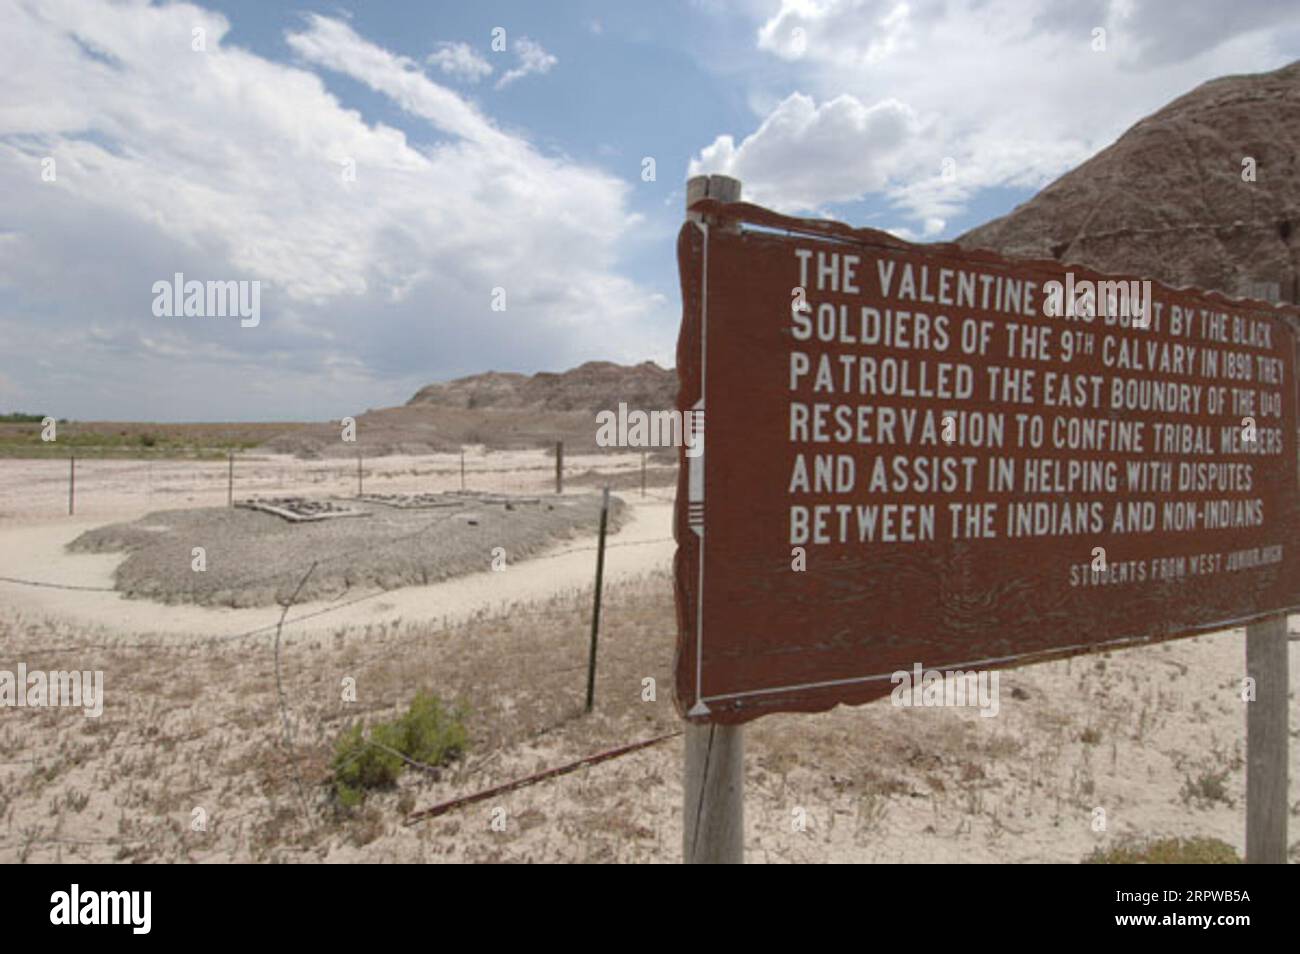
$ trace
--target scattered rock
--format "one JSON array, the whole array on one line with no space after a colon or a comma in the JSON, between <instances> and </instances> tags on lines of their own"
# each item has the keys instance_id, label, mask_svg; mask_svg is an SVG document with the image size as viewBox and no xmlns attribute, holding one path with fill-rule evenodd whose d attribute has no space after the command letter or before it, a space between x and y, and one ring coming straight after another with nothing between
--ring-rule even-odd
<instances>
[{"instance_id":1,"label":"scattered rock","mask_svg":"<svg viewBox=\"0 0 1300 954\"><path fill-rule=\"evenodd\" d=\"M963 234L957 241L967 247L992 249L1006 255L1076 263L1107 273L1155 279L1173 285L1219 291L1230 296L1264 298L1276 294L1295 302L1300 283L1300 243L1291 243L1292 225L1300 220L1300 65L1299 61L1274 72L1224 77L1207 82L1137 123L1109 147L1054 182L1009 214ZM1254 159L1255 181L1243 181L1243 162Z\"/></svg>"}]
</instances>

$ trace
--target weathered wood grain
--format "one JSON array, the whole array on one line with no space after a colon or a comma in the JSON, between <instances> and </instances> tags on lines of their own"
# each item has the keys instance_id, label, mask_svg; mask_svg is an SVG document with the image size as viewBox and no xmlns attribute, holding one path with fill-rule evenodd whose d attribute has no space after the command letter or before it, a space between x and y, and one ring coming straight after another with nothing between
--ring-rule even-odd
<instances>
[{"instance_id":1,"label":"weathered wood grain","mask_svg":"<svg viewBox=\"0 0 1300 954\"><path fill-rule=\"evenodd\" d=\"M688 411L703 397L707 419L702 537L691 526L689 458L683 447L677 497L675 574L679 636L676 693L679 709L695 722L738 723L774 711L817 711L842 703L862 703L891 692L890 674L920 664L933 669L1005 666L1214 630L1300 607L1300 563L1292 552L1300 525L1296 474L1295 325L1300 309L1153 284L1157 299L1185 307L1223 310L1273 324L1271 356L1284 361L1283 453L1209 458L1249 461L1264 509L1264 526L1210 531L1134 533L1090 532L1067 536L808 545L806 572L791 570L789 504L886 502L882 499L787 493L795 452L853 453L859 464L878 453L945 454L944 448L791 444L789 432L789 355L793 345L810 352L902 356L917 362L960 361L982 369L979 356L792 341L790 329L791 289L800 282L794 248L828 248L863 255L864 267L884 255L900 263L993 271L1036 281L1062 280L1067 268L1054 261L1017 262L951 245L917 246L881 233L825 222L793 219L750 205L704 199L691 208L716 223L708 229L687 221L677 241L684 315L678 344L679 410ZM1282 544L1282 563L1210 576L1098 586L1069 586L1068 567L1091 562L1093 546L1103 546L1111 563ZM947 402L953 410L1021 411L1052 417L1074 411L979 400ZM797 399L933 408L942 402L837 394L818 398L805 390ZM930 312L1005 322L999 312L931 306ZM1028 456L1010 441L1001 450L955 448L976 458ZM1029 456L1107 460L1106 452L1058 452L1045 447ZM1097 352L1070 369L1113 376ZM960 499L1008 503L1015 494L978 492ZM1077 280L1130 279L1070 266ZM997 365L1059 369L1063 366L1001 357ZM907 309L906 303L861 295L855 303ZM1222 427L1225 422L1203 414L1178 421ZM788 231L723 230L717 221ZM1210 500L1223 493L1187 491L1180 498ZM903 496L888 501L938 503L944 498ZM1035 494L1034 499L1063 500L1065 495ZM1168 453L1150 459L1186 460ZM1028 324L1052 319L1021 317ZM704 285L707 240L707 302Z\"/></svg>"}]
</instances>

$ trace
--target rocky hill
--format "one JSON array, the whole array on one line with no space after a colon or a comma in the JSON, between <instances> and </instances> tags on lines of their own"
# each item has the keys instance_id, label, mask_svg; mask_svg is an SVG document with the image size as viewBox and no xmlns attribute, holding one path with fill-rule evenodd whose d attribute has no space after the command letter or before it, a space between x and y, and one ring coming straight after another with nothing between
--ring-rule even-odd
<instances>
[{"instance_id":1,"label":"rocky hill","mask_svg":"<svg viewBox=\"0 0 1300 954\"><path fill-rule=\"evenodd\" d=\"M609 362L592 361L562 373L540 372L532 376L515 373L489 372L426 386L407 402L407 407L429 405L470 409L527 409L553 411L595 411L616 408L619 402L645 409L669 408L675 405L677 386L676 373L649 361L633 366L625 366Z\"/></svg>"},{"instance_id":2,"label":"rocky hill","mask_svg":"<svg viewBox=\"0 0 1300 954\"><path fill-rule=\"evenodd\" d=\"M1138 274L1177 286L1189 285L1242 297L1275 297L1300 301L1300 82L1300 62L1270 73L1226 77L1207 82L1134 125L1112 145L1056 181L1009 214L970 231L956 241L969 247L989 248L1011 256L1058 259L1108 272Z\"/></svg>"},{"instance_id":3,"label":"rocky hill","mask_svg":"<svg viewBox=\"0 0 1300 954\"><path fill-rule=\"evenodd\" d=\"M269 450L311 457L354 456L358 450L368 455L453 451L464 445L482 444L491 449L553 448L556 441L563 441L568 452L595 451L596 413L603 409L616 410L620 402L645 411L675 407L677 384L676 373L648 361L631 367L608 362L590 362L561 373L542 372L532 375L504 372L489 372L425 386L402 407L371 410L357 416L357 443L343 444L338 423L309 424L271 439L265 446Z\"/></svg>"}]
</instances>

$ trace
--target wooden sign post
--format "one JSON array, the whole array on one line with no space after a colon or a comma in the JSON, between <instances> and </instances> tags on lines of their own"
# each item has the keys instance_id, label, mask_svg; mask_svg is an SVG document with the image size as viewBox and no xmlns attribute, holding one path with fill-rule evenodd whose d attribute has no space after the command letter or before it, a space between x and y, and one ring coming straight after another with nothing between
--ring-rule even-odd
<instances>
[{"instance_id":1,"label":"wooden sign post","mask_svg":"<svg viewBox=\"0 0 1300 954\"><path fill-rule=\"evenodd\" d=\"M1287 839L1289 760L1289 675L1288 620L1285 613L1248 625L1246 640L1246 674L1254 682L1254 698L1247 703L1246 832L1246 863L1287 864ZM1280 282L1256 286L1256 292L1278 302L1281 286Z\"/></svg>"},{"instance_id":2,"label":"wooden sign post","mask_svg":"<svg viewBox=\"0 0 1300 954\"><path fill-rule=\"evenodd\" d=\"M706 450L682 448L675 519L678 638L674 700L688 722L684 841L687 861L739 861L743 828L740 724L771 712L817 712L890 695L899 672L932 671L969 673L1249 625L1248 664L1258 694L1249 711L1249 852L1261 861L1285 854L1286 720L1285 613L1300 609L1300 488L1297 484L1296 334L1300 309L1099 273L1053 260L1017 261L952 245L914 245L882 232L786 216L742 202L734 179L692 179L678 249L684 315L678 345L678 411L708 420Z\"/></svg>"},{"instance_id":3,"label":"wooden sign post","mask_svg":"<svg viewBox=\"0 0 1300 954\"><path fill-rule=\"evenodd\" d=\"M1247 704L1246 833L1246 863L1287 864L1288 768L1289 720L1288 623L1283 613L1249 625L1246 638L1246 675L1254 681L1255 698Z\"/></svg>"},{"instance_id":4,"label":"wooden sign post","mask_svg":"<svg viewBox=\"0 0 1300 954\"><path fill-rule=\"evenodd\" d=\"M744 768L742 727L733 725L713 725L689 722L685 729L685 753L683 831L683 858L685 863L743 863ZM742 189L741 181L725 176L699 176L688 181L686 201L689 223L707 230L712 225L702 217L688 211L697 200L711 198L723 202L739 202ZM681 473L687 474L690 487L703 487L704 454L687 458L683 450ZM698 520L689 532L697 535L703 548L703 524ZM679 512L686 495L679 492L677 498Z\"/></svg>"}]
</instances>

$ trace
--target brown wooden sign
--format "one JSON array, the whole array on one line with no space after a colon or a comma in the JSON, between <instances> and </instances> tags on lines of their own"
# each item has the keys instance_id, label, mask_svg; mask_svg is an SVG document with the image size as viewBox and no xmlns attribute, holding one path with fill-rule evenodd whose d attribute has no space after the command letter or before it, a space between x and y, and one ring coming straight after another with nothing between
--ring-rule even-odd
<instances>
[{"instance_id":1,"label":"brown wooden sign","mask_svg":"<svg viewBox=\"0 0 1300 954\"><path fill-rule=\"evenodd\" d=\"M704 412L703 454L683 447L677 509L675 574L679 630L676 693L679 709L693 721L742 722L773 711L813 711L888 695L897 671L990 668L1223 628L1300 606L1294 326L1300 310L1100 274L1052 261L1014 261L949 245L916 246L875 231L784 217L751 205L706 200L693 206L711 225L684 224L677 246L685 312L678 347L679 411Z\"/></svg>"}]
</instances>

